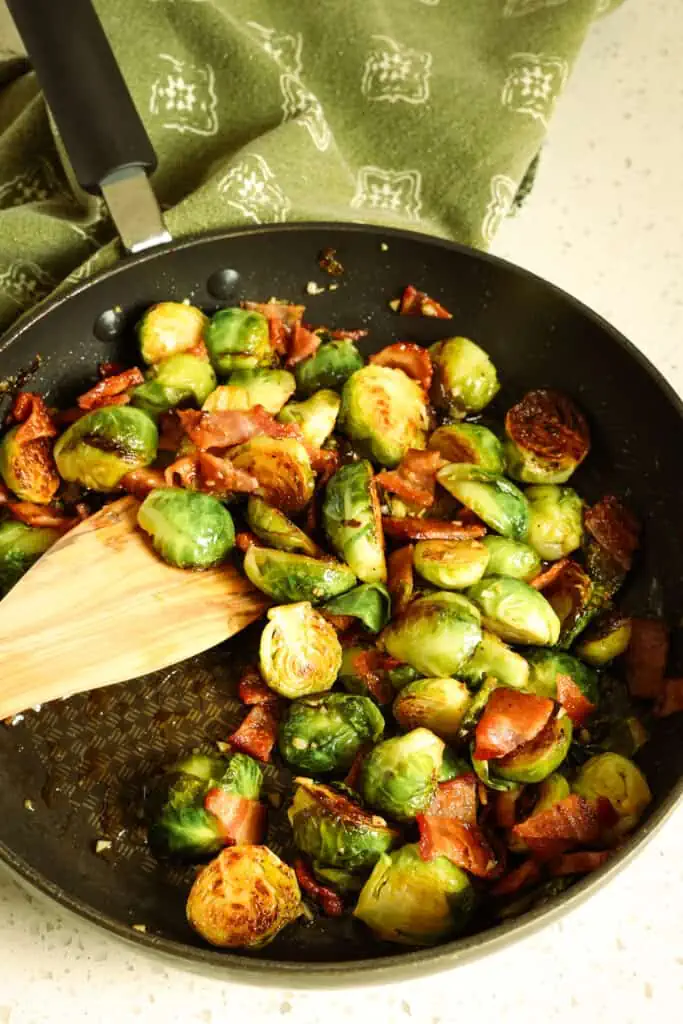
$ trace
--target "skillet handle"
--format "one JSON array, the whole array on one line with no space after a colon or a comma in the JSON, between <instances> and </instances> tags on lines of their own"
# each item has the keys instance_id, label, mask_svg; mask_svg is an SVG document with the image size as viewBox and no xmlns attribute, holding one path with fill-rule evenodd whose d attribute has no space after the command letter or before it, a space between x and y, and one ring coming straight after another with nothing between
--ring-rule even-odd
<instances>
[{"instance_id":1,"label":"skillet handle","mask_svg":"<svg viewBox=\"0 0 683 1024\"><path fill-rule=\"evenodd\" d=\"M102 192L126 248L133 252L170 240L147 176L156 166L156 156L97 15L90 0L8 0L7 4L39 80L78 182L88 192Z\"/></svg>"}]
</instances>

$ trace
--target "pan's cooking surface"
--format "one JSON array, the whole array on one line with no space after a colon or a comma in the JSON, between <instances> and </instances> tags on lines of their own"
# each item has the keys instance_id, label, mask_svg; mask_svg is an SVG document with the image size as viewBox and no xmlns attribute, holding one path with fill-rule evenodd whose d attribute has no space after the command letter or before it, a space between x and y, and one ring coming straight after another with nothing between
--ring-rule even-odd
<instances>
[{"instance_id":1,"label":"pan's cooking surface","mask_svg":"<svg viewBox=\"0 0 683 1024\"><path fill-rule=\"evenodd\" d=\"M400 339L427 342L458 333L470 336L491 353L504 386L496 405L503 410L529 388L548 385L566 391L589 415L594 445L588 468L580 471L576 486L589 500L612 490L626 497L645 522L643 557L625 596L627 610L660 613L677 626L683 609L683 551L679 540L683 511L683 490L679 485L683 430L681 407L672 392L607 326L546 284L496 260L453 246L398 232L302 226L253 231L182 244L164 255L148 255L87 287L0 343L0 378L18 374L38 352L43 361L31 385L60 405L92 384L100 361L137 361L131 327L141 309L158 300L187 298L210 309L246 298L265 300L272 296L306 302L309 322L370 329L366 352ZM0 853L31 877L68 894L74 901L122 925L145 924L150 933L203 948L184 922L184 893L193 872L160 867L146 852L139 814L143 780L163 761L226 736L240 716L240 705L233 695L237 667L249 644L245 633L213 652L155 676L51 705L10 728L0 728ZM401 950L367 941L350 921L294 925L259 955L272 961L330 962L399 954ZM641 760L655 794L654 816L663 808L683 774L680 722L675 718L659 722ZM387 304L409 282L426 289L454 313L453 321L398 318ZM342 278L329 278L317 267L316 256L324 246L335 246L347 270ZM279 851L288 839L281 812L273 811L269 841ZM274 770L267 772L271 800L276 804L287 780ZM340 287L313 298L304 292L309 280ZM96 841L113 840L112 849L95 853ZM465 951L466 938L451 946Z\"/></svg>"}]
</instances>

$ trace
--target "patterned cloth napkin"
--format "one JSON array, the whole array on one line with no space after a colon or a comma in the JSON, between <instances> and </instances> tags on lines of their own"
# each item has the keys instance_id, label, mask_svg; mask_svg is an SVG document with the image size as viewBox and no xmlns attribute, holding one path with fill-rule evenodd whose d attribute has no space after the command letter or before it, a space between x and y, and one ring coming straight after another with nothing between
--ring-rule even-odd
<instances>
[{"instance_id":1,"label":"patterned cloth napkin","mask_svg":"<svg viewBox=\"0 0 683 1024\"><path fill-rule=\"evenodd\" d=\"M481 247L490 243L539 149L576 55L594 18L614 4L612 0L98 0L94 2L159 156L154 184L173 236L234 225L306 220L342 220L404 226ZM0 329L62 283L80 280L121 256L102 202L83 196L65 171L37 81L0 21Z\"/></svg>"}]
</instances>

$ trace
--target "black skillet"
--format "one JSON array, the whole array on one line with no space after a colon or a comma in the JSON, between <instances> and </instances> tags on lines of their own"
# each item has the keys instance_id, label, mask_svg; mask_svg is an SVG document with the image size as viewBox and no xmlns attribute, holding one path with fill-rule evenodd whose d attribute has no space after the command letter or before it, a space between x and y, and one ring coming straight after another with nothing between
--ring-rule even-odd
<instances>
[{"instance_id":1,"label":"black skillet","mask_svg":"<svg viewBox=\"0 0 683 1024\"><path fill-rule=\"evenodd\" d=\"M347 270L337 291L307 299L311 321L370 330L366 353L399 339L430 342L455 331L474 338L491 354L504 385L498 406L502 411L530 387L549 386L566 391L587 412L592 426L593 452L575 484L589 500L611 491L625 496L645 521L644 551L625 597L629 611L663 613L677 625L683 610L683 550L679 539L683 513L680 470L683 447L683 405L668 384L631 344L584 306L548 283L499 259L409 232L336 224L261 227L169 242L144 172L154 167L154 154L88 0L10 0L9 4L45 90L78 179L90 191L103 190L128 250L139 252L45 307L0 340L0 378L15 376L40 352L43 360L30 385L65 406L95 379L97 364L111 359L132 365L137 360L131 328L141 309L159 300L188 298L209 310L245 298L300 297L306 282L317 275L316 255L327 245L336 248ZM261 953L239 955L212 950L190 931L183 918L188 874L158 866L146 852L139 816L142 779L177 754L224 737L240 716L233 692L235 669L249 642L244 634L224 646L166 672L46 706L11 728L0 727L0 858L26 882L87 919L145 949L162 953L193 969L254 982L317 987L405 978L456 965L495 949L561 913L614 874L670 811L683 790L683 718L659 720L640 758L655 795L649 817L636 836L608 865L553 901L521 917L432 949L413 951L376 943L349 919L293 925ZM386 306L407 282L425 288L453 312L454 321L400 320ZM281 814L273 813L268 841L278 850L288 841ZM113 840L112 850L94 852L101 838ZM286 781L272 773L271 788L282 788Z\"/></svg>"}]
</instances>

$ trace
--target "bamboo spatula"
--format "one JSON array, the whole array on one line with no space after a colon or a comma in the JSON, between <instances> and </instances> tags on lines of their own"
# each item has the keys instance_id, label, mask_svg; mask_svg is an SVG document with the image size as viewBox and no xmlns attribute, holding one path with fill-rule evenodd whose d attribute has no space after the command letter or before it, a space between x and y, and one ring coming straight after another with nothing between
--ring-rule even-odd
<instances>
[{"instance_id":1,"label":"bamboo spatula","mask_svg":"<svg viewBox=\"0 0 683 1024\"><path fill-rule=\"evenodd\" d=\"M261 616L269 601L230 565L195 573L170 567L154 554L145 536L135 524L139 502L128 496L109 505L65 535L22 578L0 604L0 720L37 704L134 678L181 661L224 641Z\"/></svg>"}]
</instances>

